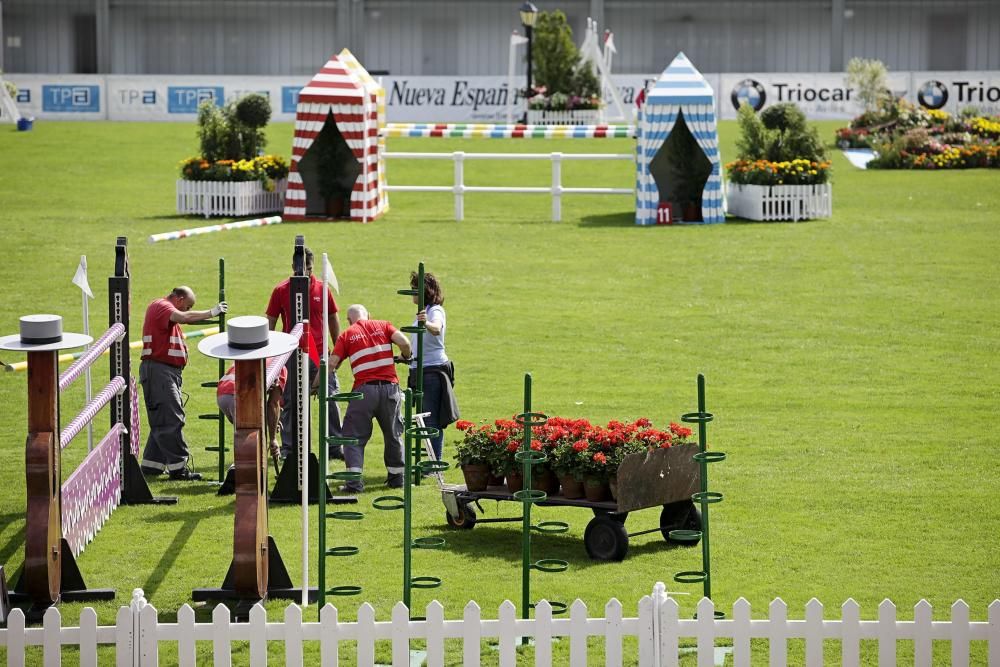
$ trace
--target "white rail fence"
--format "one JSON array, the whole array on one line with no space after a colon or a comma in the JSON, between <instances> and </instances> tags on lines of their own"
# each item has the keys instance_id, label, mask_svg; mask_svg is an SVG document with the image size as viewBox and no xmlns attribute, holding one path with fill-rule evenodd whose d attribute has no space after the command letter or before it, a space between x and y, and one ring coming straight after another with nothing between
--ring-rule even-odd
<instances>
[{"instance_id":1,"label":"white rail fence","mask_svg":"<svg viewBox=\"0 0 1000 667\"><path fill-rule=\"evenodd\" d=\"M177 214L197 214L206 216L240 216L279 212L283 210L287 183L287 179L276 180L272 191L265 190L260 181L230 182L204 181L193 181L178 179L176 183L176 192Z\"/></svg>"},{"instance_id":2,"label":"white rail fence","mask_svg":"<svg viewBox=\"0 0 1000 667\"><path fill-rule=\"evenodd\" d=\"M464 193L517 193L550 194L552 198L552 221L561 221L561 201L564 194L634 195L634 188L605 188L563 187L562 182L562 163L566 161L589 160L634 160L633 154L538 153L469 153L458 151L452 152L385 152L385 158L441 160L452 160L454 164L454 180L452 186L402 185L386 184L386 190L390 192L454 192L455 220L460 221L464 219ZM464 181L464 165L466 160L551 160L551 187L512 186L467 186Z\"/></svg>"},{"instance_id":3,"label":"white rail fence","mask_svg":"<svg viewBox=\"0 0 1000 667\"><path fill-rule=\"evenodd\" d=\"M356 646L356 665L374 666L376 640L390 640L393 666L410 665L409 640L426 640L427 666L444 665L444 640L461 640L464 666L480 665L482 639L497 638L501 667L514 667L520 637L533 637L536 665L553 665L553 639L562 636L568 640L569 661L574 667L587 665L587 638L604 637L605 665L673 666L679 663L680 640L695 640L698 665L714 665L714 643L732 644L733 664L739 667L751 665L750 641L758 638L769 642L769 666L782 667L788 664L787 640L805 640L804 665L823 665L824 640L840 641L842 665L860 665L862 640L876 640L878 665L896 665L897 642L913 642L914 665L933 665L932 641L950 641L950 665L969 666L972 642L987 642L976 655L985 657L989 665L1000 666L1000 599L990 604L987 621L970 621L970 607L960 600L953 604L949 621L933 621L931 605L923 600L914 607L913 620L898 620L896 607L888 599L879 605L877 620L860 620L860 606L851 599L842 605L840 620L825 620L823 604L814 599L805 605L805 620L789 620L787 605L778 598L770 604L768 619L752 619L750 603L741 598L733 606L731 619L715 619L713 602L701 599L696 619L679 619L679 607L659 582L651 593L639 601L637 618L623 618L621 604L613 598L605 605L603 618L590 618L585 604L578 600L571 605L569 618L553 618L549 603L540 601L532 620L518 619L514 605L508 601L500 605L498 619L482 619L480 607L473 601L464 607L462 620L445 620L443 606L435 600L426 607L426 621L411 621L402 602L393 607L391 621L375 621L375 611L367 602L359 608L356 622L339 622L337 609L330 604L323 608L320 622L305 622L299 605L287 606L282 622L268 621L265 609L258 604L250 611L249 622L233 623L224 604L214 608L211 623L196 623L194 610L186 604L178 611L176 623L159 623L156 609L147 603L138 588L129 607L120 607L115 626L98 626L96 612L88 607L81 612L79 627L62 627L60 611L54 607L46 611L41 628L25 628L24 615L18 610L11 612L6 629L0 629L0 646L6 648L8 665L25 665L26 657L37 663L37 653L26 653L26 647L40 646L44 665L60 665L61 646L79 647L79 665L97 666L97 645L114 645L117 666L158 665L160 643L176 643L178 665L196 665L195 641L212 642L213 664L221 666L232 664L232 642L249 642L249 658L252 665L267 665L267 642L284 642L285 665L303 666L307 642L318 643L321 665L337 665L340 643L348 642ZM638 638L638 656L623 655L623 638Z\"/></svg>"}]
</instances>

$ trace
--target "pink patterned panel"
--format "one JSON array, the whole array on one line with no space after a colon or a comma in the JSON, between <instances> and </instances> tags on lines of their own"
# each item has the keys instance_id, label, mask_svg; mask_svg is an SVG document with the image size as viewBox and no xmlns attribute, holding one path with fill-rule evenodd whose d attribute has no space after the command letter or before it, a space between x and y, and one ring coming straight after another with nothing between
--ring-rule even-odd
<instances>
[{"instance_id":1,"label":"pink patterned panel","mask_svg":"<svg viewBox=\"0 0 1000 667\"><path fill-rule=\"evenodd\" d=\"M74 556L79 555L118 505L121 494L120 471L120 436L125 429L123 425L116 424L70 476L62 486L62 524L63 534L70 546Z\"/></svg>"}]
</instances>

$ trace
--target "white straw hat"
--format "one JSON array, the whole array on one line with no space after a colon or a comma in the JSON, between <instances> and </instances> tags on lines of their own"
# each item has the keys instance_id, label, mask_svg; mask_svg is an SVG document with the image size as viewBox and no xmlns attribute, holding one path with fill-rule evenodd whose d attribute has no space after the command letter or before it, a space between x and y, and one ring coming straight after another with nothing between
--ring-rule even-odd
<instances>
[{"instance_id":1,"label":"white straw hat","mask_svg":"<svg viewBox=\"0 0 1000 667\"><path fill-rule=\"evenodd\" d=\"M20 333L6 336L0 338L0 349L15 351L52 351L85 346L94 340L91 336L75 333L64 333L62 329L62 316L50 314L37 314L20 317Z\"/></svg>"},{"instance_id":2,"label":"white straw hat","mask_svg":"<svg viewBox=\"0 0 1000 667\"><path fill-rule=\"evenodd\" d=\"M198 348L201 353L211 357L232 360L247 360L268 358L278 356L294 349L298 344L298 340L290 334L269 330L268 321L264 316L241 316L226 320L227 331L206 338L199 342Z\"/></svg>"}]
</instances>

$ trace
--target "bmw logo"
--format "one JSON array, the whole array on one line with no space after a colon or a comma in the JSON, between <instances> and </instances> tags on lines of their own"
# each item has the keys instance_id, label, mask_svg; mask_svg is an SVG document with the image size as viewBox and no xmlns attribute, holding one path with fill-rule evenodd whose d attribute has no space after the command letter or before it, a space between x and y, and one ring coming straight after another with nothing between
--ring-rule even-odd
<instances>
[{"instance_id":1,"label":"bmw logo","mask_svg":"<svg viewBox=\"0 0 1000 667\"><path fill-rule=\"evenodd\" d=\"M738 110L742 103L746 101L756 113L765 105L766 99L765 88L757 81L749 78L741 81L733 88L731 95L731 100L735 109Z\"/></svg>"},{"instance_id":2,"label":"bmw logo","mask_svg":"<svg viewBox=\"0 0 1000 667\"><path fill-rule=\"evenodd\" d=\"M927 109L940 109L947 103L949 95L947 88L942 82L935 80L931 80L924 83L917 92L917 97L920 104Z\"/></svg>"}]
</instances>

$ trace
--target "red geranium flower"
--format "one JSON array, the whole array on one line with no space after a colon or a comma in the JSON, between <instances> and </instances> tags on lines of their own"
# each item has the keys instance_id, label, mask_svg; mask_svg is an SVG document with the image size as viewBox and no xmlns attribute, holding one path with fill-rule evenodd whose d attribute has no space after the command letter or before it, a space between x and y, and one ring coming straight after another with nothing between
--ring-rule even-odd
<instances>
[{"instance_id":1,"label":"red geranium flower","mask_svg":"<svg viewBox=\"0 0 1000 667\"><path fill-rule=\"evenodd\" d=\"M456 428L461 431L465 431L469 429L475 425L471 421L465 420L458 420L456 423Z\"/></svg>"}]
</instances>

